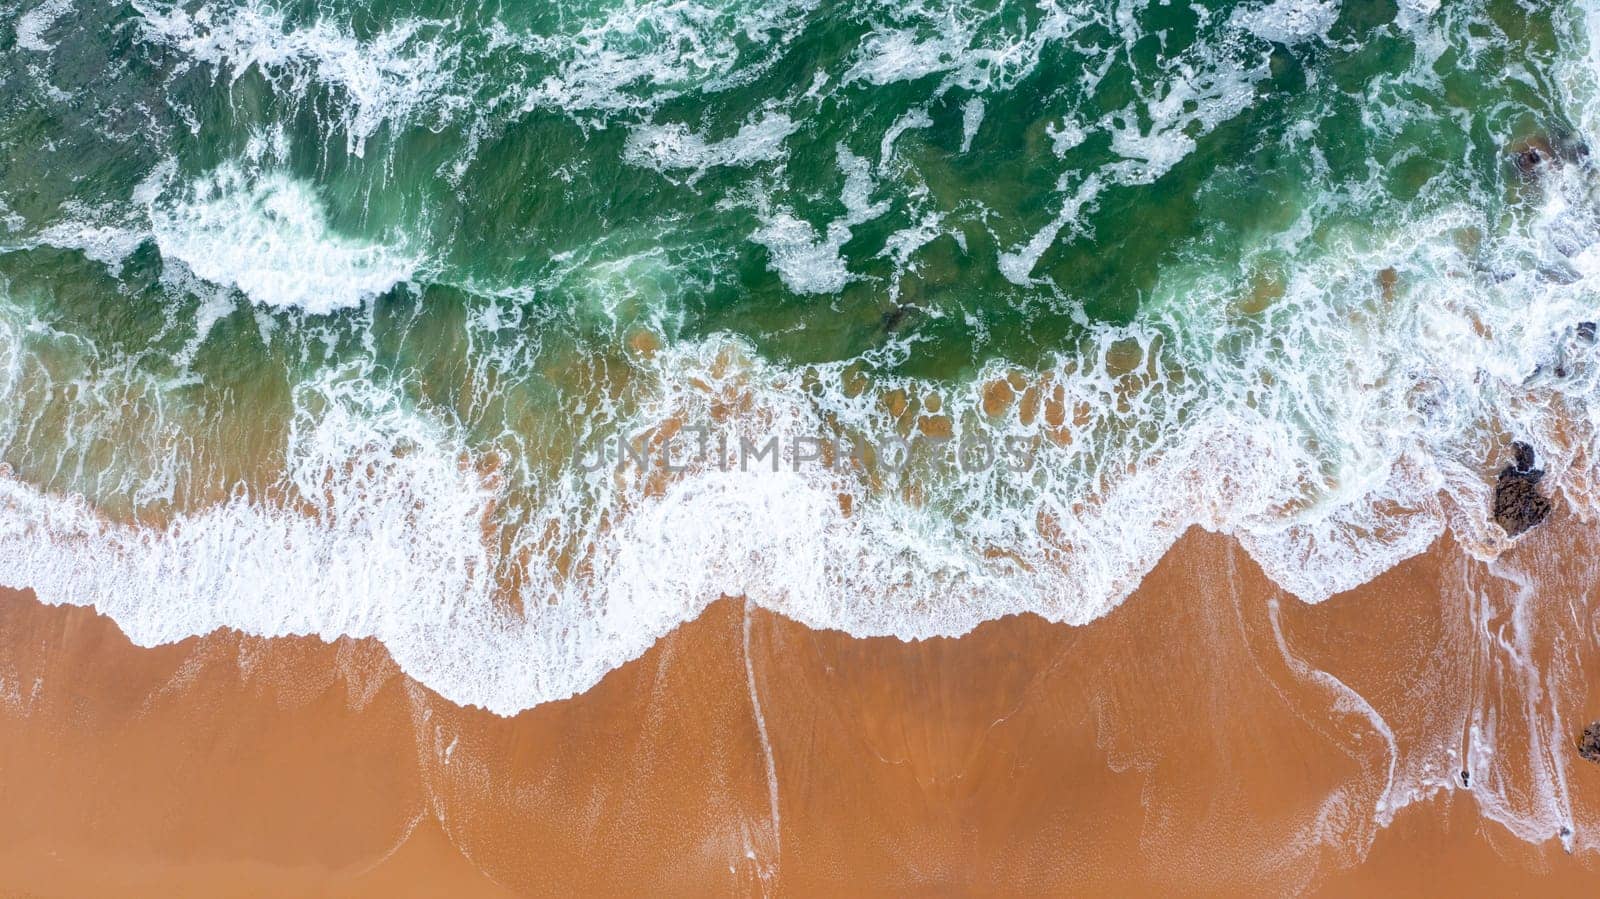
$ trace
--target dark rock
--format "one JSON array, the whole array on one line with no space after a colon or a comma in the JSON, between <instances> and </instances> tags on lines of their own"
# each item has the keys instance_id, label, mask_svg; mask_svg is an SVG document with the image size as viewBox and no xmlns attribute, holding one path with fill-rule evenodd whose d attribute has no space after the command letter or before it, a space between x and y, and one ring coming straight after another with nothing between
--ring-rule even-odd
<instances>
[{"instance_id":1,"label":"dark rock","mask_svg":"<svg viewBox=\"0 0 1600 899\"><path fill-rule=\"evenodd\" d=\"M1584 730L1578 746L1578 750L1581 757L1592 762L1600 763L1600 720L1588 725Z\"/></svg>"},{"instance_id":2,"label":"dark rock","mask_svg":"<svg viewBox=\"0 0 1600 899\"><path fill-rule=\"evenodd\" d=\"M1494 519L1509 536L1516 536L1541 523L1548 515L1551 508L1549 500L1539 493L1534 482L1508 469L1502 473L1494 494Z\"/></svg>"},{"instance_id":3,"label":"dark rock","mask_svg":"<svg viewBox=\"0 0 1600 899\"><path fill-rule=\"evenodd\" d=\"M1535 452L1531 445L1525 442L1517 441L1512 444L1513 460L1515 471L1520 474L1526 474L1533 471L1536 460Z\"/></svg>"},{"instance_id":4,"label":"dark rock","mask_svg":"<svg viewBox=\"0 0 1600 899\"><path fill-rule=\"evenodd\" d=\"M1522 178L1530 180L1538 176L1545 165L1555 158L1555 154L1547 138L1541 135L1537 135L1519 142L1511 147L1511 157L1518 173Z\"/></svg>"},{"instance_id":5,"label":"dark rock","mask_svg":"<svg viewBox=\"0 0 1600 899\"><path fill-rule=\"evenodd\" d=\"M1518 141L1509 148L1512 161L1519 175L1527 181L1537 178L1552 166L1586 163L1590 154L1588 146L1574 135L1558 132L1552 135L1536 134Z\"/></svg>"},{"instance_id":6,"label":"dark rock","mask_svg":"<svg viewBox=\"0 0 1600 899\"><path fill-rule=\"evenodd\" d=\"M1596 323L1592 321L1585 321L1578 324L1576 328L1576 332L1579 338L1587 342L1592 343L1596 341Z\"/></svg>"},{"instance_id":7,"label":"dark rock","mask_svg":"<svg viewBox=\"0 0 1600 899\"><path fill-rule=\"evenodd\" d=\"M1468 771L1462 770L1460 773L1461 782L1463 787L1470 787L1470 775Z\"/></svg>"},{"instance_id":8,"label":"dark rock","mask_svg":"<svg viewBox=\"0 0 1600 899\"><path fill-rule=\"evenodd\" d=\"M1551 502L1539 492L1537 485L1544 472L1534 467L1536 460L1532 447L1522 442L1513 443L1514 461L1500 472L1493 499L1493 518L1508 536L1514 537L1541 523L1551 512Z\"/></svg>"},{"instance_id":9,"label":"dark rock","mask_svg":"<svg viewBox=\"0 0 1600 899\"><path fill-rule=\"evenodd\" d=\"M883 314L880 320L880 326L885 333L894 334L913 322L915 309L912 305L898 305Z\"/></svg>"}]
</instances>

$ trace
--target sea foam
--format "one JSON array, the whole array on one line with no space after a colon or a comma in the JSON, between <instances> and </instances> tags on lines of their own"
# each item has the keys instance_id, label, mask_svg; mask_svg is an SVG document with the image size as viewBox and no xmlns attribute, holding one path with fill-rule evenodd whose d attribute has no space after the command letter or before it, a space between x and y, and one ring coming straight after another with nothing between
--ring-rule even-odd
<instances>
[{"instance_id":1,"label":"sea foam","mask_svg":"<svg viewBox=\"0 0 1600 899\"><path fill-rule=\"evenodd\" d=\"M174 3L135 1L144 39L177 50L186 65L202 64L236 79L254 68L289 94L302 94L311 78L337 89L347 102L343 109L350 151L360 156L367 140L383 123L405 121L415 110L433 104L459 108L467 103L465 95L448 89L457 45L437 35L446 23L407 19L367 40L358 40L351 29L327 20L294 27L279 10L260 2L203 4L192 9Z\"/></svg>"},{"instance_id":2,"label":"sea foam","mask_svg":"<svg viewBox=\"0 0 1600 899\"><path fill-rule=\"evenodd\" d=\"M850 388L845 362L797 368L764 360L744 341L724 335L663 347L635 375L643 400L617 427L623 434L672 421L711 422L729 406L745 410L722 425L737 436L893 433L902 423L876 391L945 395L953 437L1020 438L1040 446L1039 464L1021 478L1001 469L920 480L918 499L821 466L721 470L703 463L660 484L568 467L521 500L470 460L480 453L447 421L403 403L358 369L331 372L301 387L284 479L295 501L281 504L243 498L178 517L160 530L109 521L83 503L3 478L2 580L34 587L46 601L95 604L144 645L229 626L264 635L376 636L409 673L451 699L508 713L581 691L723 594L740 595L810 625L907 639L962 633L984 620L1024 611L1079 625L1106 613L1129 594L1179 535L1192 526L1235 534L1271 577L1306 601L1322 601L1421 551L1448 526L1469 550L1491 558L1506 542L1486 520L1486 483L1474 468L1507 429L1534 444L1555 488L1594 465L1577 455L1596 438L1592 413L1555 420L1548 397L1582 401L1600 375L1592 361L1575 359L1562 382L1524 383L1592 290L1587 281L1469 278L1451 242L1465 209L1413 222L1370 251L1311 257L1289 284L1270 333L1244 318L1228 323L1227 290L1174 294L1185 308L1128 326L1100 326L1091 343L1027 378L1043 411L1016 402L996 418L977 413L982 386L1019 373L997 362L962 386L890 378L866 393ZM510 557L543 560L550 534L588 550L582 573L564 575L539 560L526 565L514 604L496 578ZM506 550L484 533L495 507L532 502ZM1412 290L1385 309L1377 264L1402 259ZM1277 371L1277 391L1259 392L1260 367ZM1128 420L1162 423L1154 433L1117 425ZM22 331L3 334L16 361Z\"/></svg>"},{"instance_id":3,"label":"sea foam","mask_svg":"<svg viewBox=\"0 0 1600 899\"><path fill-rule=\"evenodd\" d=\"M46 41L44 33L53 26L72 9L72 0L45 0L18 17L15 27L16 45L20 48L35 52L48 52L54 46Z\"/></svg>"},{"instance_id":4,"label":"sea foam","mask_svg":"<svg viewBox=\"0 0 1600 899\"><path fill-rule=\"evenodd\" d=\"M850 238L854 228L883 214L888 208L887 202L870 199L874 185L868 162L841 144L835 149L846 182L840 199L846 214L829 222L821 233L809 223L797 217L792 210L780 207L762 215L761 225L751 236L751 240L767 249L770 265L790 290L802 294L831 294L840 292L853 278L840 254L842 247Z\"/></svg>"},{"instance_id":5,"label":"sea foam","mask_svg":"<svg viewBox=\"0 0 1600 899\"><path fill-rule=\"evenodd\" d=\"M282 174L247 175L235 168L226 167L197 182L185 199L153 203L151 218L153 237L164 257L185 264L196 276L216 284L236 288L257 303L321 314L360 304L412 278L418 261L387 245L341 236L330 228L324 206L314 190L304 183Z\"/></svg>"},{"instance_id":6,"label":"sea foam","mask_svg":"<svg viewBox=\"0 0 1600 899\"><path fill-rule=\"evenodd\" d=\"M760 118L748 122L732 136L720 141L709 141L681 124L637 126L629 135L623 157L628 163L663 170L692 170L696 178L708 168L719 166L747 166L781 159L784 155L783 142L800 127L787 115L768 111Z\"/></svg>"}]
</instances>

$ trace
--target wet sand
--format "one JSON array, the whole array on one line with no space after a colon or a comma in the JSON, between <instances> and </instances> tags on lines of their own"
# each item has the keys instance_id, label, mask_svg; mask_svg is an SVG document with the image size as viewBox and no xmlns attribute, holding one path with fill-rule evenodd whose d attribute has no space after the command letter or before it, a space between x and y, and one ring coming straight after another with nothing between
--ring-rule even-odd
<instances>
[{"instance_id":1,"label":"wet sand","mask_svg":"<svg viewBox=\"0 0 1600 899\"><path fill-rule=\"evenodd\" d=\"M1589 888L1600 882L1600 766L1579 760L1573 743L1585 722L1600 717L1600 634L1592 529L1559 519L1530 534L1492 568L1470 560L1448 539L1362 588L1310 607L1282 594L1229 538L1191 531L1114 614L1080 629L1023 616L988 623L963 638L909 643L817 632L734 599L722 600L584 695L506 718L450 704L404 676L373 641L253 638L225 632L151 649L132 647L108 618L8 592L0 605L0 894L169 896L691 894L1090 894L1370 895L1373 890L1470 896ZM1544 827L1536 799L1554 793L1574 831L1569 855L1554 829L1528 843L1480 811ZM1442 784L1380 826L1373 812L1425 769Z\"/></svg>"}]
</instances>

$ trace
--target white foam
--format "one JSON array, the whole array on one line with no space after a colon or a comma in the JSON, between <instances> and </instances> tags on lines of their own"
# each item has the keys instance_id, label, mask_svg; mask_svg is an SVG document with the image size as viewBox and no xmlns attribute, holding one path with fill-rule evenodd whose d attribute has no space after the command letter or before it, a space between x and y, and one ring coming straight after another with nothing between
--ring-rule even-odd
<instances>
[{"instance_id":1,"label":"white foam","mask_svg":"<svg viewBox=\"0 0 1600 899\"><path fill-rule=\"evenodd\" d=\"M350 151L360 157L367 139L386 122L399 122L430 103L460 108L469 102L462 94L448 90L456 46L437 36L428 37L446 24L407 18L367 40L359 40L349 28L322 19L304 27L291 27L281 12L257 0L236 4L204 4L192 9L155 0L135 0L133 6L141 17L141 33L146 40L172 47L191 62L228 70L234 80L253 68L289 93L302 93L309 78L338 89L348 101L341 111Z\"/></svg>"},{"instance_id":2,"label":"white foam","mask_svg":"<svg viewBox=\"0 0 1600 899\"><path fill-rule=\"evenodd\" d=\"M193 184L188 197L154 205L151 211L153 236L164 258L185 264L196 276L215 284L236 288L255 302L279 308L296 308L316 315L363 303L411 279L418 262L394 247L341 236L330 228L322 202L310 186L280 173L250 176L235 168L225 167Z\"/></svg>"},{"instance_id":3,"label":"white foam","mask_svg":"<svg viewBox=\"0 0 1600 899\"><path fill-rule=\"evenodd\" d=\"M1053 152L1058 156L1064 156L1067 152L1083 143L1087 138L1087 134L1081 125L1069 118L1062 121L1059 125L1051 123L1046 126L1046 133L1051 139Z\"/></svg>"},{"instance_id":4,"label":"white foam","mask_svg":"<svg viewBox=\"0 0 1600 899\"><path fill-rule=\"evenodd\" d=\"M963 29L942 32L937 37L923 38L913 29L894 29L874 32L865 38L859 51L859 58L843 77L843 83L863 81L879 86L905 81L912 81L946 70L964 55L972 38L971 34Z\"/></svg>"},{"instance_id":5,"label":"white foam","mask_svg":"<svg viewBox=\"0 0 1600 899\"><path fill-rule=\"evenodd\" d=\"M1340 0L1272 0L1272 2L1249 8L1241 8L1234 13L1233 21L1262 39L1288 45L1296 44L1314 37L1324 36L1337 19L1341 5Z\"/></svg>"},{"instance_id":6,"label":"white foam","mask_svg":"<svg viewBox=\"0 0 1600 899\"><path fill-rule=\"evenodd\" d=\"M1044 46L1063 39L1095 21L1106 25L1104 11L1087 4L1074 4L1064 8L1053 0L1038 3L1039 18L1033 22L1012 20L1001 6L989 9L909 0L873 10L874 18L883 18L862 41L849 68L840 80L843 85L863 83L877 86L916 81L938 75L932 94L937 97L956 87L978 92L1009 89L1036 70Z\"/></svg>"},{"instance_id":7,"label":"white foam","mask_svg":"<svg viewBox=\"0 0 1600 899\"><path fill-rule=\"evenodd\" d=\"M1332 696L1330 710L1351 717L1360 717L1384 745L1384 776L1381 788L1370 775L1372 766L1369 760L1358 759L1369 772L1369 777L1358 782L1355 788L1376 794L1367 798L1376 814L1368 817L1358 816L1349 825L1361 835L1359 843L1364 848L1369 845L1375 833L1375 825L1387 826L1405 802L1397 797L1397 771L1400 752L1400 745L1391 727L1366 698L1331 673L1312 666L1291 650L1283 632L1279 602L1275 597L1268 602L1268 614L1274 638L1282 657L1292 671L1303 681L1317 686L1324 694Z\"/></svg>"},{"instance_id":8,"label":"white foam","mask_svg":"<svg viewBox=\"0 0 1600 899\"><path fill-rule=\"evenodd\" d=\"M122 264L148 237L147 232L118 226L69 221L56 224L42 231L36 240L40 244L80 251L88 258L106 265L115 274Z\"/></svg>"},{"instance_id":9,"label":"white foam","mask_svg":"<svg viewBox=\"0 0 1600 899\"><path fill-rule=\"evenodd\" d=\"M690 90L718 90L739 79L748 79L776 59L769 48L786 40L801 27L814 0L790 0L753 4L707 5L689 0L628 0L600 9L602 15L591 19L578 18L573 29L555 35L503 35L502 41L534 54L557 70L523 93L523 108L554 108L569 113L651 110Z\"/></svg>"},{"instance_id":10,"label":"white foam","mask_svg":"<svg viewBox=\"0 0 1600 899\"><path fill-rule=\"evenodd\" d=\"M779 275L786 287L797 294L830 294L839 292L853 279L845 263L838 251L849 238L848 227L832 223L823 235L815 227L785 209L766 217L750 239L768 250L770 267Z\"/></svg>"},{"instance_id":11,"label":"white foam","mask_svg":"<svg viewBox=\"0 0 1600 899\"><path fill-rule=\"evenodd\" d=\"M753 661L750 653L751 621L750 606L747 600L743 608L742 649L748 692L751 702L752 711L763 751L768 790L772 845L770 854L774 859L781 854L781 821L778 785L775 760L757 687Z\"/></svg>"},{"instance_id":12,"label":"white foam","mask_svg":"<svg viewBox=\"0 0 1600 899\"><path fill-rule=\"evenodd\" d=\"M770 265L790 290L802 294L828 294L840 292L853 278L840 254L842 247L850 238L854 227L882 215L888 208L887 201L871 202L870 195L874 186L868 162L841 144L837 148L840 169L846 176L841 200L847 209L845 215L830 222L823 233L785 207L763 215L761 225L751 236L751 240L768 249Z\"/></svg>"},{"instance_id":13,"label":"white foam","mask_svg":"<svg viewBox=\"0 0 1600 899\"><path fill-rule=\"evenodd\" d=\"M1179 281L1153 305L1152 321L1095 330L1093 346L1057 360L1050 370L1066 408L1087 410L1071 444L1047 452L1029 479L1009 480L1003 471L931 481L920 505L825 469L690 470L658 492L602 472L567 471L540 486L509 553L534 552L518 604L501 602L493 575L509 557L482 530L489 510L512 501L504 485L480 476L457 429L406 405L360 370L331 372L306 387L286 457L294 503L276 506L241 498L155 530L107 522L82 503L0 478L0 582L33 586L46 601L93 603L144 645L229 626L255 633L376 636L406 671L450 699L507 713L582 691L722 594L736 594L813 626L906 638L959 634L990 618L1029 610L1056 622L1086 623L1114 608L1189 526L1235 533L1268 573L1305 599L1317 601L1418 551L1463 509L1484 518L1484 495L1458 491L1457 458L1482 458L1473 421L1508 420L1551 460L1564 458L1554 430L1593 427L1586 419L1548 422L1545 395L1525 392L1526 360L1544 351L1533 334L1593 291L1587 283L1455 279L1427 267L1461 261L1449 242L1461 221L1444 215L1398 228L1392 244L1310 258L1288 286L1270 330L1233 318L1226 297L1239 285ZM832 425L870 435L894 428L876 397L843 389L843 363L801 369L762 361L742 340L716 337L664 347L634 377L644 394L621 430L668 420L707 421L728 389L752 398L728 427L752 436L822 433ZM537 559L548 529L592 552L585 575L565 580ZM1023 425L1013 414L997 422L957 413L955 435L1041 436L1043 424ZM846 222L873 212L866 160L839 153L854 188L845 195ZM1406 260L1409 291L1384 303L1373 274L1380 260ZM980 383L1006 373L997 362L966 387L944 393L952 411L971 406ZM1416 406L1414 370L1441 381L1431 408ZM1145 360L1131 375L1113 374L1109 359L1117 345ZM1490 330L1411 323L1418 313L1458 322L1488 322ZM1164 422L1152 438L1113 422ZM1178 360L1204 374L1174 381L1168 373ZM1275 391L1258 390L1263 368L1274 371ZM15 330L0 335L13 351L22 337ZM841 510L838 494L854 497L850 515ZM11 351L11 372L30 368ZM1511 324L1532 321L1526 340ZM914 394L934 386L905 380Z\"/></svg>"},{"instance_id":14,"label":"white foam","mask_svg":"<svg viewBox=\"0 0 1600 899\"><path fill-rule=\"evenodd\" d=\"M11 232L18 231L24 228L26 224L26 220L12 209L4 200L0 197L0 225L4 226L6 230Z\"/></svg>"},{"instance_id":15,"label":"white foam","mask_svg":"<svg viewBox=\"0 0 1600 899\"><path fill-rule=\"evenodd\" d=\"M1032 283L1032 272L1041 257L1056 241L1062 230L1078 222L1086 207L1094 201L1102 188L1098 175L1090 175L1079 187L1076 193L1064 202L1061 212L1049 223L1034 234L1027 243L1017 248L1000 254L997 265L1002 275L1009 281L1020 286L1025 286Z\"/></svg>"},{"instance_id":16,"label":"white foam","mask_svg":"<svg viewBox=\"0 0 1600 899\"><path fill-rule=\"evenodd\" d=\"M786 114L767 111L760 119L747 122L735 135L720 141L710 141L679 123L660 125L653 124L636 126L630 133L624 149L624 160L632 164L663 171L676 170L692 170L696 178L707 169L719 166L745 166L778 160L784 157L784 141L800 127Z\"/></svg>"},{"instance_id":17,"label":"white foam","mask_svg":"<svg viewBox=\"0 0 1600 899\"><path fill-rule=\"evenodd\" d=\"M1107 186L1147 184L1159 179L1196 149L1198 139L1247 109L1256 98L1256 85L1271 74L1267 56L1240 53L1232 32L1227 31L1214 43L1198 43L1163 66L1161 77L1151 80L1135 79L1132 85L1138 99L1086 125L1069 115L1046 125L1045 131L1058 158L1087 140L1092 129L1109 134L1111 150L1122 158L1082 178L1065 171L1057 180L1062 212L1023 244L1000 254L1000 274L1016 285L1031 285L1033 267L1064 231L1072 232L1082 212ZM1020 75L1031 71L1042 45L1072 33L1082 22L1051 7L1047 19L1011 56L1030 61L1015 69ZM1234 28L1282 20L1298 23L1310 16L1309 9L1271 7L1232 23ZM1127 8L1119 8L1119 28L1130 42L1142 33ZM990 83L992 71L979 78L970 74L958 83ZM968 53L964 61L994 60L980 53Z\"/></svg>"},{"instance_id":18,"label":"white foam","mask_svg":"<svg viewBox=\"0 0 1600 899\"><path fill-rule=\"evenodd\" d=\"M1398 8L1397 23L1404 29L1410 31L1414 30L1440 10L1441 0L1398 0Z\"/></svg>"},{"instance_id":19,"label":"white foam","mask_svg":"<svg viewBox=\"0 0 1600 899\"><path fill-rule=\"evenodd\" d=\"M887 173L895 160L895 144L908 131L930 128L933 123L925 107L916 107L899 116L882 135L879 142L879 160L877 168L880 173Z\"/></svg>"},{"instance_id":20,"label":"white foam","mask_svg":"<svg viewBox=\"0 0 1600 899\"><path fill-rule=\"evenodd\" d=\"M119 224L117 220L127 218L115 210L89 209L77 204L66 204L62 210L64 214L62 219L11 246L4 246L5 250L46 246L79 251L87 258L105 265L113 274L119 273L122 263L150 236L145 229L128 224ZM14 230L22 230L26 224L18 217Z\"/></svg>"},{"instance_id":21,"label":"white foam","mask_svg":"<svg viewBox=\"0 0 1600 899\"><path fill-rule=\"evenodd\" d=\"M1141 95L1141 102L1104 116L1098 124L1112 136L1111 149L1128 161L1104 170L1120 183L1140 184L1153 182L1193 151L1197 144L1194 135L1207 133L1246 109L1255 98L1255 84L1268 76L1270 70L1265 57L1251 66L1206 50L1196 59L1180 59L1170 67L1171 75L1147 88L1135 87Z\"/></svg>"},{"instance_id":22,"label":"white foam","mask_svg":"<svg viewBox=\"0 0 1600 899\"><path fill-rule=\"evenodd\" d=\"M15 26L16 47L35 52L47 52L54 47L44 39L44 33L72 9L73 0L45 0L18 17Z\"/></svg>"}]
</instances>

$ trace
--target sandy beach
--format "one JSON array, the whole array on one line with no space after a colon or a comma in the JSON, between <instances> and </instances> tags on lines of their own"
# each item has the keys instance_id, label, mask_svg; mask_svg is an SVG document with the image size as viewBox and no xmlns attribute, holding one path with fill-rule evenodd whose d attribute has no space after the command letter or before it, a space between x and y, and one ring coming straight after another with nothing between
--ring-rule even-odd
<instances>
[{"instance_id":1,"label":"sandy beach","mask_svg":"<svg viewBox=\"0 0 1600 899\"><path fill-rule=\"evenodd\" d=\"M965 637L910 643L813 630L727 598L583 695L507 718L454 706L407 678L373 641L256 638L225 632L149 649L132 646L109 620L81 608L40 606L28 593L7 593L0 607L0 808L0 886L9 895L536 895L1097 894L1370 895L1372 890L1470 896L1590 888L1600 875L1600 768L1576 757L1581 723L1600 716L1590 529L1563 519L1530 535L1489 570L1446 540L1362 588L1309 607L1278 590L1228 538L1192 531L1114 614L1081 629L1021 616L988 623ZM1530 843L1482 813L1488 788L1525 820L1549 776L1559 775L1573 823L1570 854L1555 831ZM1406 802L1386 827L1374 818L1393 782L1449 764L1451 787ZM1470 754L1470 729L1494 722L1496 755ZM1512 660L1511 628L1535 656ZM1537 588L1519 600L1515 578L1530 577Z\"/></svg>"}]
</instances>

